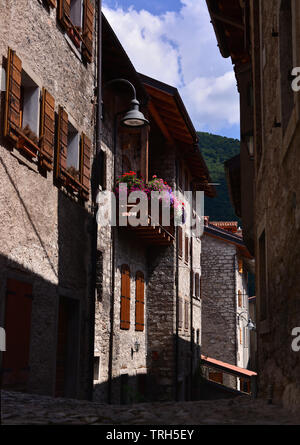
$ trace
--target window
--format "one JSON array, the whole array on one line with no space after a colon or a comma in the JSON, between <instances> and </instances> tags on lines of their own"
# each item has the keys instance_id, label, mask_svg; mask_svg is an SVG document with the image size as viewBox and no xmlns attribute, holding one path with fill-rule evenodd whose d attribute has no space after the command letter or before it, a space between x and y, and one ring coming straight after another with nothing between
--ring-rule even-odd
<instances>
[{"instance_id":1,"label":"window","mask_svg":"<svg viewBox=\"0 0 300 445\"><path fill-rule=\"evenodd\" d=\"M238 270L240 274L243 274L243 261L242 259L238 259Z\"/></svg>"},{"instance_id":2,"label":"window","mask_svg":"<svg viewBox=\"0 0 300 445\"><path fill-rule=\"evenodd\" d=\"M106 190L107 186L106 184L107 178L107 155L105 151L101 149L100 152L99 156L100 166L100 171L99 184L102 190Z\"/></svg>"},{"instance_id":3,"label":"window","mask_svg":"<svg viewBox=\"0 0 300 445\"><path fill-rule=\"evenodd\" d=\"M184 302L185 316L185 330L188 330L189 328L189 303L186 299Z\"/></svg>"},{"instance_id":4,"label":"window","mask_svg":"<svg viewBox=\"0 0 300 445\"><path fill-rule=\"evenodd\" d=\"M178 254L181 259L183 255L183 232L182 227L179 226L178 229Z\"/></svg>"},{"instance_id":5,"label":"window","mask_svg":"<svg viewBox=\"0 0 300 445\"><path fill-rule=\"evenodd\" d=\"M121 296L120 319L120 328L124 330L130 330L130 270L128 265L123 265L121 268Z\"/></svg>"},{"instance_id":6,"label":"window","mask_svg":"<svg viewBox=\"0 0 300 445\"><path fill-rule=\"evenodd\" d=\"M281 5L279 19L279 28L280 50L280 68L281 74L280 78L281 84L281 103L282 125L283 133L286 129L294 106L294 94L291 85L292 80L291 76L291 72L293 68L293 32L292 9L291 0L282 0Z\"/></svg>"},{"instance_id":7,"label":"window","mask_svg":"<svg viewBox=\"0 0 300 445\"><path fill-rule=\"evenodd\" d=\"M58 0L58 17L60 22L77 49L81 51L83 58L88 62L92 62L94 25L94 7L91 0Z\"/></svg>"},{"instance_id":8,"label":"window","mask_svg":"<svg viewBox=\"0 0 300 445\"><path fill-rule=\"evenodd\" d=\"M144 274L141 272L137 272L136 277L136 296L135 317L135 330L138 331L144 331L144 312L145 308L144 295L145 291L144 286Z\"/></svg>"},{"instance_id":9,"label":"window","mask_svg":"<svg viewBox=\"0 0 300 445\"><path fill-rule=\"evenodd\" d=\"M223 374L220 372L209 372L209 380L213 381L220 384L223 384Z\"/></svg>"},{"instance_id":10,"label":"window","mask_svg":"<svg viewBox=\"0 0 300 445\"><path fill-rule=\"evenodd\" d=\"M178 302L178 328L180 329L182 328L183 320L183 302L181 297L179 297Z\"/></svg>"},{"instance_id":11,"label":"window","mask_svg":"<svg viewBox=\"0 0 300 445\"><path fill-rule=\"evenodd\" d=\"M28 75L23 70L21 78L21 99L20 122L20 126L23 130L24 133L28 132L30 138L38 145L39 125L39 116L40 94L40 89Z\"/></svg>"},{"instance_id":12,"label":"window","mask_svg":"<svg viewBox=\"0 0 300 445\"><path fill-rule=\"evenodd\" d=\"M263 321L267 319L268 307L268 299L266 267L266 245L265 232L264 230L259 239L259 300L260 316L260 320Z\"/></svg>"},{"instance_id":13,"label":"window","mask_svg":"<svg viewBox=\"0 0 300 445\"><path fill-rule=\"evenodd\" d=\"M22 68L22 62L13 50L9 47L8 52L6 74L6 98L4 122L4 136L18 148L21 153L31 160L37 159L41 167L48 169L52 169L54 149L55 116L54 112L55 102L52 96L47 90L43 88L42 95L42 105L40 108L40 101L41 91L39 87L27 73Z\"/></svg>"},{"instance_id":14,"label":"window","mask_svg":"<svg viewBox=\"0 0 300 445\"><path fill-rule=\"evenodd\" d=\"M67 168L67 172L71 174L75 179L80 180L79 173L79 168L80 146L80 137L78 132L69 121L68 125L67 148L67 157L66 162Z\"/></svg>"},{"instance_id":15,"label":"window","mask_svg":"<svg viewBox=\"0 0 300 445\"><path fill-rule=\"evenodd\" d=\"M94 359L94 374L93 379L94 381L98 381L100 376L100 358L99 356L95 356Z\"/></svg>"},{"instance_id":16,"label":"window","mask_svg":"<svg viewBox=\"0 0 300 445\"><path fill-rule=\"evenodd\" d=\"M56 164L55 169L56 177L67 189L80 195L83 199L87 200L89 196L90 182L90 163L91 141L83 132L80 137L78 132L68 120L68 115L63 107L59 107L57 136Z\"/></svg>"},{"instance_id":17,"label":"window","mask_svg":"<svg viewBox=\"0 0 300 445\"><path fill-rule=\"evenodd\" d=\"M187 235L185 235L185 263L188 264L189 262L189 239Z\"/></svg>"},{"instance_id":18,"label":"window","mask_svg":"<svg viewBox=\"0 0 300 445\"><path fill-rule=\"evenodd\" d=\"M70 0L70 18L72 23L77 29L80 33L82 31L83 19L83 0Z\"/></svg>"}]
</instances>

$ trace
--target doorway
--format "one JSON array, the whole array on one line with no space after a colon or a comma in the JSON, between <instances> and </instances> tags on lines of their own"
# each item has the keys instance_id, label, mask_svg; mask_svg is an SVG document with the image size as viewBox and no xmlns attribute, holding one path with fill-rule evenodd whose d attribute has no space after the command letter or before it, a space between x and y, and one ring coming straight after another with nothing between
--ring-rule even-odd
<instances>
[{"instance_id":1,"label":"doorway","mask_svg":"<svg viewBox=\"0 0 300 445\"><path fill-rule=\"evenodd\" d=\"M80 330L79 321L79 301L71 298L63 297L59 297L59 303L57 337L56 362L56 374L55 397L66 397L75 398L77 394L77 385L79 358L79 334Z\"/></svg>"}]
</instances>

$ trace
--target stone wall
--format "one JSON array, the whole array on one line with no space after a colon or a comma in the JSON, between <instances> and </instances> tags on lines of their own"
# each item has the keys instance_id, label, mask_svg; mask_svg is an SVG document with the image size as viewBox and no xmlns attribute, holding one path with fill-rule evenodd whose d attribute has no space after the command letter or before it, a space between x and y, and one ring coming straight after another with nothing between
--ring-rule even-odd
<instances>
[{"instance_id":1,"label":"stone wall","mask_svg":"<svg viewBox=\"0 0 300 445\"><path fill-rule=\"evenodd\" d=\"M86 358L90 347L88 319L90 312L89 288L91 215L88 203L81 205L54 185L52 171L43 176L39 171L36 163L28 161L16 148L11 149L1 135L0 144L0 215L2 223L1 234L1 290L2 318L4 312L6 279L10 277L23 281L29 281L33 286L33 296L30 351L30 369L28 391L53 395L55 386L56 347L59 295L78 300L80 316L79 321L80 343L77 383L72 393L74 397L87 398L89 390L89 362ZM22 62L23 70L32 78L39 88L45 87L55 99L55 112L59 105L64 106L74 127L80 132L84 132L93 142L93 127L94 111L92 102L94 91L94 63L84 65L79 59L72 45L68 42L56 19L56 10L46 8L43 3L36 0L6 0L0 3L0 45L1 101L0 109L2 126L4 113L5 79L4 62L7 55L7 47L14 49Z\"/></svg>"},{"instance_id":2,"label":"stone wall","mask_svg":"<svg viewBox=\"0 0 300 445\"><path fill-rule=\"evenodd\" d=\"M256 128L262 127L262 138L257 136L256 143L255 217L256 223L256 268L258 347L258 360L259 390L261 395L266 397L273 392L274 399L282 400L290 407L300 406L299 378L300 354L292 351L291 345L293 338L291 334L293 328L299 326L300 310L299 298L300 286L299 272L300 268L299 250L300 246L300 202L299 157L300 130L299 121L299 93L294 94L294 105L286 131L282 126L274 126L275 118L279 125L282 121L281 102L281 80L290 70L292 66L280 66L280 43L287 33L279 30L279 12L280 2L268 0L261 3L261 44L256 40L256 50L252 60L256 66L261 59L263 64L260 71L260 79L262 90L262 119L258 120L260 115L258 89L260 85L254 84L256 107L255 114L256 118L255 122ZM292 1L292 24L288 27L293 29L293 37L286 50L293 44L293 67L300 66L299 33L300 27L299 2ZM259 238L265 230L266 246L266 291L262 287L262 280L260 276L260 259L263 252L259 252ZM267 303L268 307L266 320L261 319L261 302L263 298ZM273 37L274 22L279 33L279 37ZM259 146L262 146L261 161L258 151ZM256 27L256 22L252 21L252 32Z\"/></svg>"},{"instance_id":3,"label":"stone wall","mask_svg":"<svg viewBox=\"0 0 300 445\"><path fill-rule=\"evenodd\" d=\"M202 253L201 258L202 280L202 353L210 357L232 364L236 364L236 315L235 317L236 293L235 273L236 267L236 248L231 244L217 240L205 234L202 238Z\"/></svg>"}]
</instances>

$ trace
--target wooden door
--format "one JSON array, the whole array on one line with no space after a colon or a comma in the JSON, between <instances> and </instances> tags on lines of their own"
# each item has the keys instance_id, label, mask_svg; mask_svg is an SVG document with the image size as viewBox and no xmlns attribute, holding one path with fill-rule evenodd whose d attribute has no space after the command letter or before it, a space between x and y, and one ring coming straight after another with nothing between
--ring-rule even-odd
<instances>
[{"instance_id":1,"label":"wooden door","mask_svg":"<svg viewBox=\"0 0 300 445\"><path fill-rule=\"evenodd\" d=\"M2 387L26 392L29 375L30 342L31 324L32 300L32 285L27 283L12 279L7 279L7 287L5 309L6 350L3 354L2 372L3 370L2 383Z\"/></svg>"}]
</instances>

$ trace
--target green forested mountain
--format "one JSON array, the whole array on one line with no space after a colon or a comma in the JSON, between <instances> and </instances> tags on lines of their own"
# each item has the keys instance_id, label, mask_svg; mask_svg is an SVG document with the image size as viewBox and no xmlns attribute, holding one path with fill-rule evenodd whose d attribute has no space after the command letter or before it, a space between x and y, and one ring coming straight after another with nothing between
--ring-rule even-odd
<instances>
[{"instance_id":1,"label":"green forested mountain","mask_svg":"<svg viewBox=\"0 0 300 445\"><path fill-rule=\"evenodd\" d=\"M202 154L209 170L212 181L221 184L216 186L217 196L214 198L205 198L205 215L210 216L210 221L239 221L231 204L228 192L224 169L224 162L238 154L240 150L239 144L239 140L202 132L198 132L199 144Z\"/></svg>"}]
</instances>

